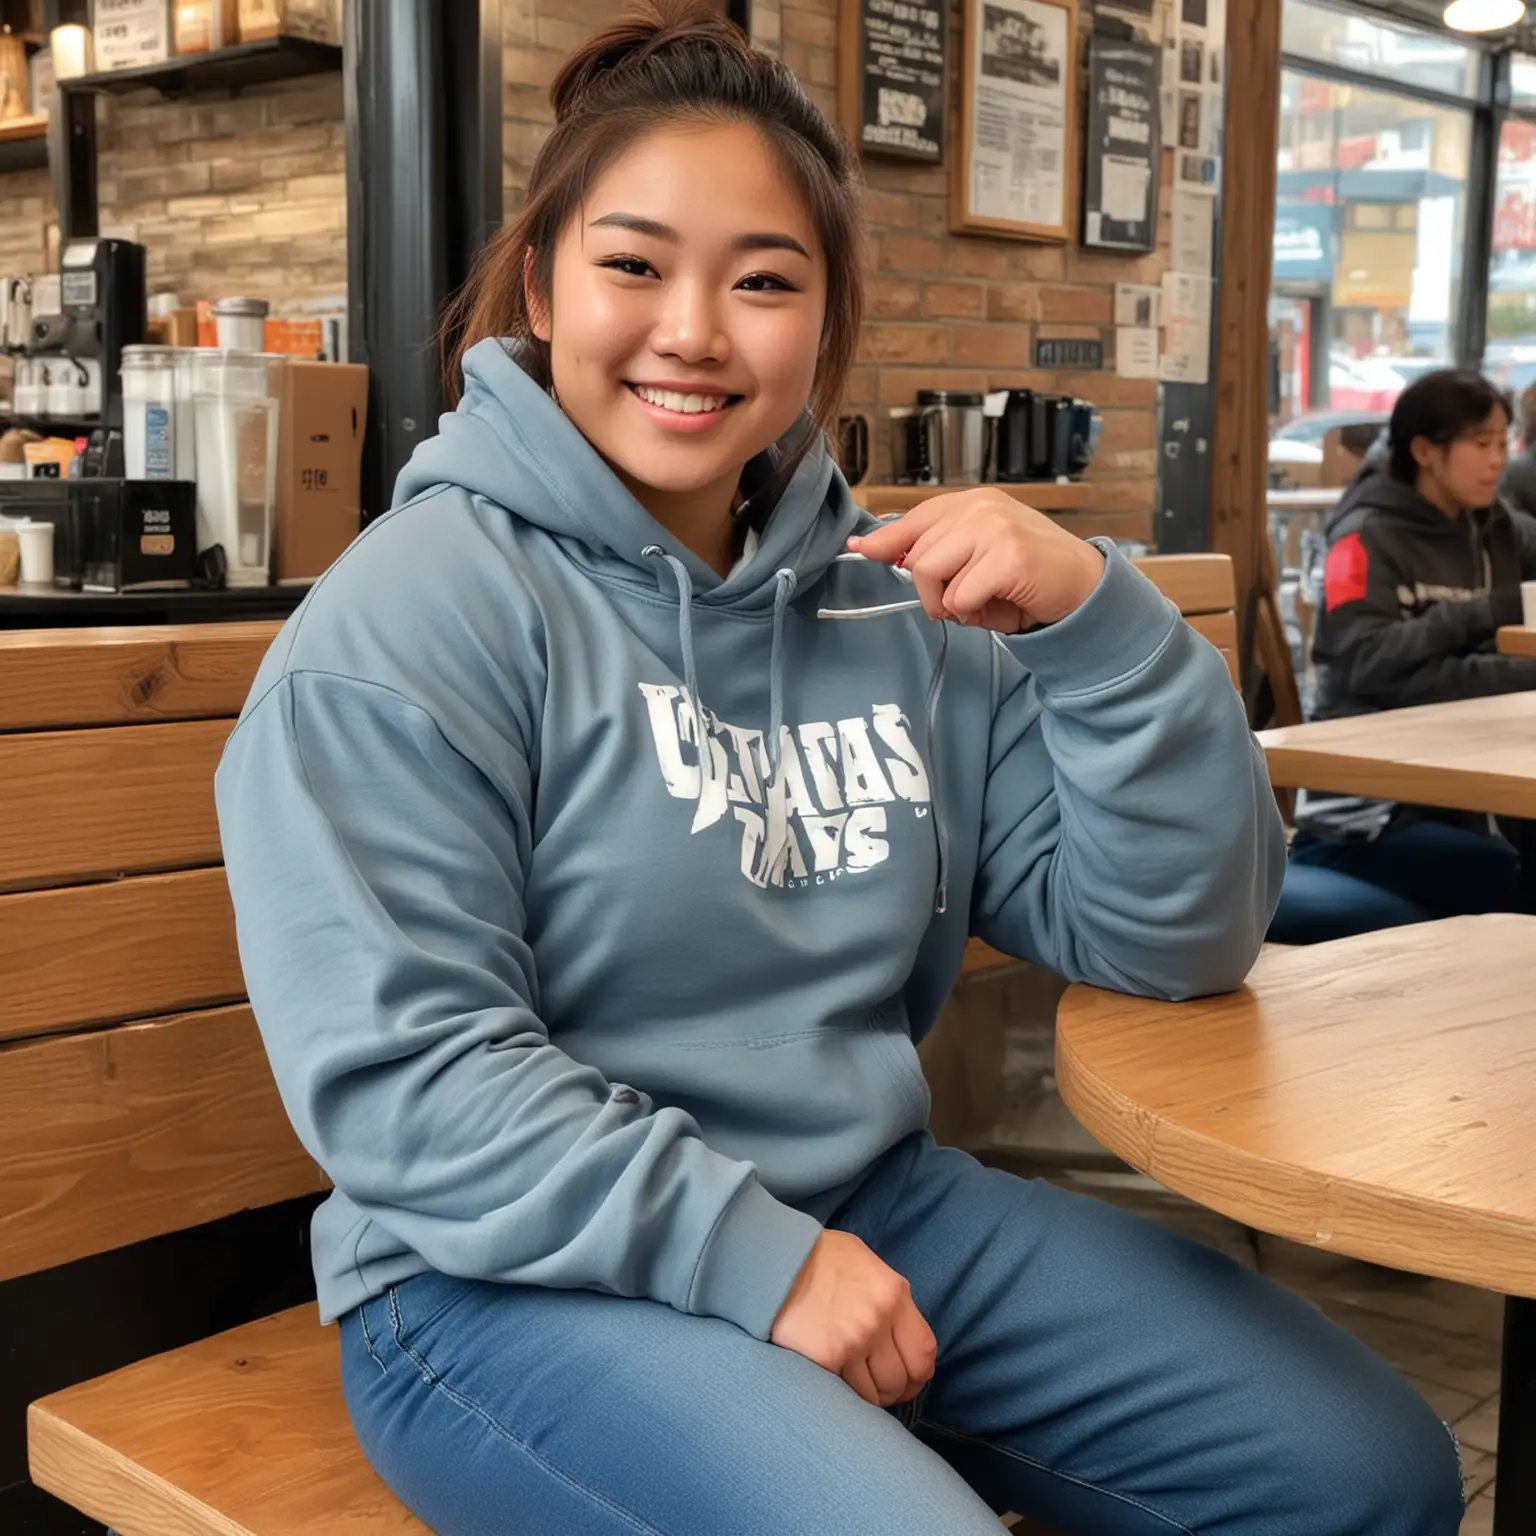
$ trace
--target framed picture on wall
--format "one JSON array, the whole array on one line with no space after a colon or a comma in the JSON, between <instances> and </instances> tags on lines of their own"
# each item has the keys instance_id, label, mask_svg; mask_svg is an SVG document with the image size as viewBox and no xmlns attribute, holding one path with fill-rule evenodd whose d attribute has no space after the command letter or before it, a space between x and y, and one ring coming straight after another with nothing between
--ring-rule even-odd
<instances>
[{"instance_id":1,"label":"framed picture on wall","mask_svg":"<svg viewBox=\"0 0 1536 1536\"><path fill-rule=\"evenodd\" d=\"M1066 241L1072 231L1076 174L1077 100L1076 0L963 0L961 151L955 158L951 222L953 229L1040 241Z\"/></svg>"},{"instance_id":2,"label":"framed picture on wall","mask_svg":"<svg viewBox=\"0 0 1536 1536\"><path fill-rule=\"evenodd\" d=\"M843 127L862 154L939 164L944 157L947 78L947 0L840 0L839 65L839 114Z\"/></svg>"}]
</instances>

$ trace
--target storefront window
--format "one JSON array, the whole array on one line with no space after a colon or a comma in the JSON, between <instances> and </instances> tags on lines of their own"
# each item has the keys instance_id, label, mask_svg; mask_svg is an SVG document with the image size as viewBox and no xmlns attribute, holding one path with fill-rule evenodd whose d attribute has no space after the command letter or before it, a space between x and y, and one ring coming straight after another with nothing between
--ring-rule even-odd
<instances>
[{"instance_id":1,"label":"storefront window","mask_svg":"<svg viewBox=\"0 0 1536 1536\"><path fill-rule=\"evenodd\" d=\"M1536 122L1514 119L1504 122L1499 145L1486 321L1485 371L1504 387L1518 393L1536 381ZM1512 70L1515 102L1536 107L1536 61L1516 59Z\"/></svg>"},{"instance_id":2,"label":"storefront window","mask_svg":"<svg viewBox=\"0 0 1536 1536\"><path fill-rule=\"evenodd\" d=\"M1285 0L1282 45L1286 54L1348 69L1377 78L1471 99L1477 95L1482 58L1475 50L1447 36L1402 27L1307 0Z\"/></svg>"},{"instance_id":3,"label":"storefront window","mask_svg":"<svg viewBox=\"0 0 1536 1536\"><path fill-rule=\"evenodd\" d=\"M1388 413L1397 396L1414 378L1453 359L1471 136L1471 112L1425 103L1387 91L1327 81L1293 69L1283 75L1271 322L1274 350L1271 401L1275 430L1317 455L1326 427ZM1293 12L1312 22L1314 12L1347 41L1357 19L1294 2L1286 7L1286 47L1293 47ZM1423 41L1430 52L1465 55L1463 47L1361 22L1367 42L1385 56L1379 33ZM1381 62L1351 57L1348 62L1388 72ZM1404 75L1401 57L1392 72Z\"/></svg>"}]
</instances>

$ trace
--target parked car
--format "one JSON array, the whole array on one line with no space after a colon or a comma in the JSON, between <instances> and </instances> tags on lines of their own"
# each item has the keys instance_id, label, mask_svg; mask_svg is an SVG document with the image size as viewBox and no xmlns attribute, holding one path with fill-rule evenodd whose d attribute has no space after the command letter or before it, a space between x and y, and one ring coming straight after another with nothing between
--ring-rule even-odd
<instances>
[{"instance_id":1,"label":"parked car","mask_svg":"<svg viewBox=\"0 0 1536 1536\"><path fill-rule=\"evenodd\" d=\"M1332 429L1350 427L1385 427L1388 419L1387 412L1331 409L1307 413L1277 428L1269 441L1268 462L1272 481L1285 479L1291 466L1303 465L1318 466L1322 463L1324 437Z\"/></svg>"}]
</instances>

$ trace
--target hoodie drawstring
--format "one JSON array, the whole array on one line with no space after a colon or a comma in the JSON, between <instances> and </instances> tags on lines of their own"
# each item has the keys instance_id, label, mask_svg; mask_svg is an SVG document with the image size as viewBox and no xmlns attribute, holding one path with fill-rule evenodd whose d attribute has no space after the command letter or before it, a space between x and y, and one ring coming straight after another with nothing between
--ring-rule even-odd
<instances>
[{"instance_id":1,"label":"hoodie drawstring","mask_svg":"<svg viewBox=\"0 0 1536 1536\"><path fill-rule=\"evenodd\" d=\"M770 719L768 753L771 777L776 778L780 769L783 717L783 623L786 610L795 593L798 578L793 570L786 567L775 571L776 588L773 615L772 643L770 661Z\"/></svg>"},{"instance_id":2,"label":"hoodie drawstring","mask_svg":"<svg viewBox=\"0 0 1536 1536\"><path fill-rule=\"evenodd\" d=\"M706 712L698 690L696 662L692 629L692 614L693 590L691 577L684 563L653 543L642 550L642 557L649 559L660 559L671 571L677 584L679 615L678 626L686 692L695 717L700 773L700 798L703 798L704 786L711 781L713 773L713 753L710 746Z\"/></svg>"},{"instance_id":3,"label":"hoodie drawstring","mask_svg":"<svg viewBox=\"0 0 1536 1536\"><path fill-rule=\"evenodd\" d=\"M643 558L660 560L671 570L677 585L679 609L679 635L685 686L696 721L700 767L700 800L713 776L713 761L705 708L699 696L692 628L693 585L685 563L653 543L642 550ZM949 626L940 624L940 652L930 680L924 708L930 799L937 846L936 914L947 912L949 841L941 807L938 711L948 664ZM770 672L770 713L767 754L771 779L776 779L780 770L783 721L783 632L785 615L798 587L794 570L784 567L776 570ZM816 617L825 620L853 620L872 619L922 608L919 600L906 601L841 610L819 609ZM834 557L834 563L865 560L862 556L845 554ZM885 566L897 576L910 581L905 571Z\"/></svg>"},{"instance_id":4,"label":"hoodie drawstring","mask_svg":"<svg viewBox=\"0 0 1536 1536\"><path fill-rule=\"evenodd\" d=\"M941 623L939 656L931 676L925 707L925 736L928 759L929 787L937 847L936 915L946 913L949 870L949 844L947 828L941 810L941 767L938 728L939 701L947 671L949 651L949 628L947 623ZM915 598L847 609L818 608L817 619L852 621L870 620L923 609L922 601ZM913 577L903 568L869 561L864 555L848 552L833 557L833 563L875 564L911 586Z\"/></svg>"}]
</instances>

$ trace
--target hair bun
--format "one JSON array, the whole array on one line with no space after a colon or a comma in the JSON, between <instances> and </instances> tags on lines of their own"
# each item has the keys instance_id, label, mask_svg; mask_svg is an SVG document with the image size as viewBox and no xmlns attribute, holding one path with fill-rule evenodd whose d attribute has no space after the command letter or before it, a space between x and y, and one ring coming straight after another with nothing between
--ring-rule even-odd
<instances>
[{"instance_id":1,"label":"hair bun","mask_svg":"<svg viewBox=\"0 0 1536 1536\"><path fill-rule=\"evenodd\" d=\"M639 0L585 41L563 63L550 88L550 98L557 122L586 109L602 92L613 75L645 60L675 43L690 42L738 53L751 49L739 28L725 17L714 0Z\"/></svg>"}]
</instances>

